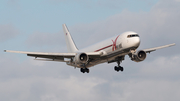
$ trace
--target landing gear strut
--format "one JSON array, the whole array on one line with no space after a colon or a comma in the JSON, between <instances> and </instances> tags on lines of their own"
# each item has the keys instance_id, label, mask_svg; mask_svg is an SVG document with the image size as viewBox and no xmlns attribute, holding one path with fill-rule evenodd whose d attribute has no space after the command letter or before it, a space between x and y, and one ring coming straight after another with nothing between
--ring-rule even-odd
<instances>
[{"instance_id":1,"label":"landing gear strut","mask_svg":"<svg viewBox=\"0 0 180 101\"><path fill-rule=\"evenodd\" d=\"M120 61L117 61L118 66L116 66L115 65L114 70L118 72L121 70L122 72L124 69L124 68L120 66Z\"/></svg>"},{"instance_id":2,"label":"landing gear strut","mask_svg":"<svg viewBox=\"0 0 180 101\"><path fill-rule=\"evenodd\" d=\"M80 68L80 71L83 73L87 72L88 73L89 73L89 69L87 68Z\"/></svg>"}]
</instances>

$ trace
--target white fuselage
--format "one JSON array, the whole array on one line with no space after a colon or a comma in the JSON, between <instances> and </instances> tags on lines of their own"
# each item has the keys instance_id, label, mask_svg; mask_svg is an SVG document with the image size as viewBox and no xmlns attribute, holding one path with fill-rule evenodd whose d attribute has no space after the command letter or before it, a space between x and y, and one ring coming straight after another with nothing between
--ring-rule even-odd
<instances>
[{"instance_id":1,"label":"white fuselage","mask_svg":"<svg viewBox=\"0 0 180 101\"><path fill-rule=\"evenodd\" d=\"M129 50L135 50L139 47L140 43L140 39L139 36L133 37L128 37L128 35L137 35L137 33L129 31L130 32L126 32L122 34L116 36L103 41L96 44L80 50L77 52L102 52L104 56L108 56L106 58L98 60L93 63L90 63L92 64L86 67L92 67L90 66L95 65L100 63L107 62L113 59L118 56L125 55L129 54ZM110 53L115 53L115 52L117 53L122 51L126 51L122 53L124 54L120 54L113 56L115 55L109 56L112 54Z\"/></svg>"},{"instance_id":2,"label":"white fuselage","mask_svg":"<svg viewBox=\"0 0 180 101\"><path fill-rule=\"evenodd\" d=\"M140 44L140 38L138 37L131 37L129 38L126 36L131 35L138 34L134 32L126 32L120 35L118 35L103 41L88 47L80 50L78 51L83 52L103 52L104 56L105 55L113 51L117 50L121 51L119 50L123 50L129 48L138 48Z\"/></svg>"}]
</instances>

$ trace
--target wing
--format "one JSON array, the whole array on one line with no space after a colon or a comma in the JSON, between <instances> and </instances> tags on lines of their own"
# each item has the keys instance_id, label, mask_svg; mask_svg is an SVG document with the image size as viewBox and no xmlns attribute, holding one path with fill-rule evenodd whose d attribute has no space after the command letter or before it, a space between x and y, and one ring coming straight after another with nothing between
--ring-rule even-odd
<instances>
[{"instance_id":1,"label":"wing","mask_svg":"<svg viewBox=\"0 0 180 101\"><path fill-rule=\"evenodd\" d=\"M158 47L146 49L142 50L145 51L147 53L149 53L153 51L157 51L155 50L164 48L168 47L173 46L176 44L174 43L172 44L166 45Z\"/></svg>"},{"instance_id":2,"label":"wing","mask_svg":"<svg viewBox=\"0 0 180 101\"><path fill-rule=\"evenodd\" d=\"M18 51L4 50L5 52L18 53L27 54L27 56L31 56L37 58L43 58L48 59L44 61L55 61L68 62L63 58L69 58L76 57L74 56L78 53L51 53L37 52L30 52ZM90 57L100 57L102 53L98 52L87 52L86 54ZM39 60L43 60L41 59L36 59Z\"/></svg>"}]
</instances>

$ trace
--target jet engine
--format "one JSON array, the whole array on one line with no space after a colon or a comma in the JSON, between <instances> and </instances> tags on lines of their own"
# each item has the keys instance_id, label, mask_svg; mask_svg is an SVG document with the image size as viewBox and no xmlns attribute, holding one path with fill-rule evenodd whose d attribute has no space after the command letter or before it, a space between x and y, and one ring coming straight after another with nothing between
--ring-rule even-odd
<instances>
[{"instance_id":1,"label":"jet engine","mask_svg":"<svg viewBox=\"0 0 180 101\"><path fill-rule=\"evenodd\" d=\"M87 63L87 62L89 59L88 55L85 53L77 53L75 57L74 58L74 62L77 64L83 64Z\"/></svg>"},{"instance_id":2,"label":"jet engine","mask_svg":"<svg viewBox=\"0 0 180 101\"><path fill-rule=\"evenodd\" d=\"M129 55L132 61L139 62L143 61L144 59L145 61L146 56L146 52L142 50L138 51L137 53L133 53Z\"/></svg>"}]
</instances>

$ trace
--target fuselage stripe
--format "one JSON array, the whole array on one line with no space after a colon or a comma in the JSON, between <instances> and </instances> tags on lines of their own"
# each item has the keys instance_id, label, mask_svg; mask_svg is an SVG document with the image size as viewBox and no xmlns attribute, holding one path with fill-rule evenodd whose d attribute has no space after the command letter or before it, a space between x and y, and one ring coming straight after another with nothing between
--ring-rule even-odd
<instances>
[{"instance_id":1,"label":"fuselage stripe","mask_svg":"<svg viewBox=\"0 0 180 101\"><path fill-rule=\"evenodd\" d=\"M110 45L105 47L104 47L93 52L98 52L99 51L110 47L114 45Z\"/></svg>"}]
</instances>

